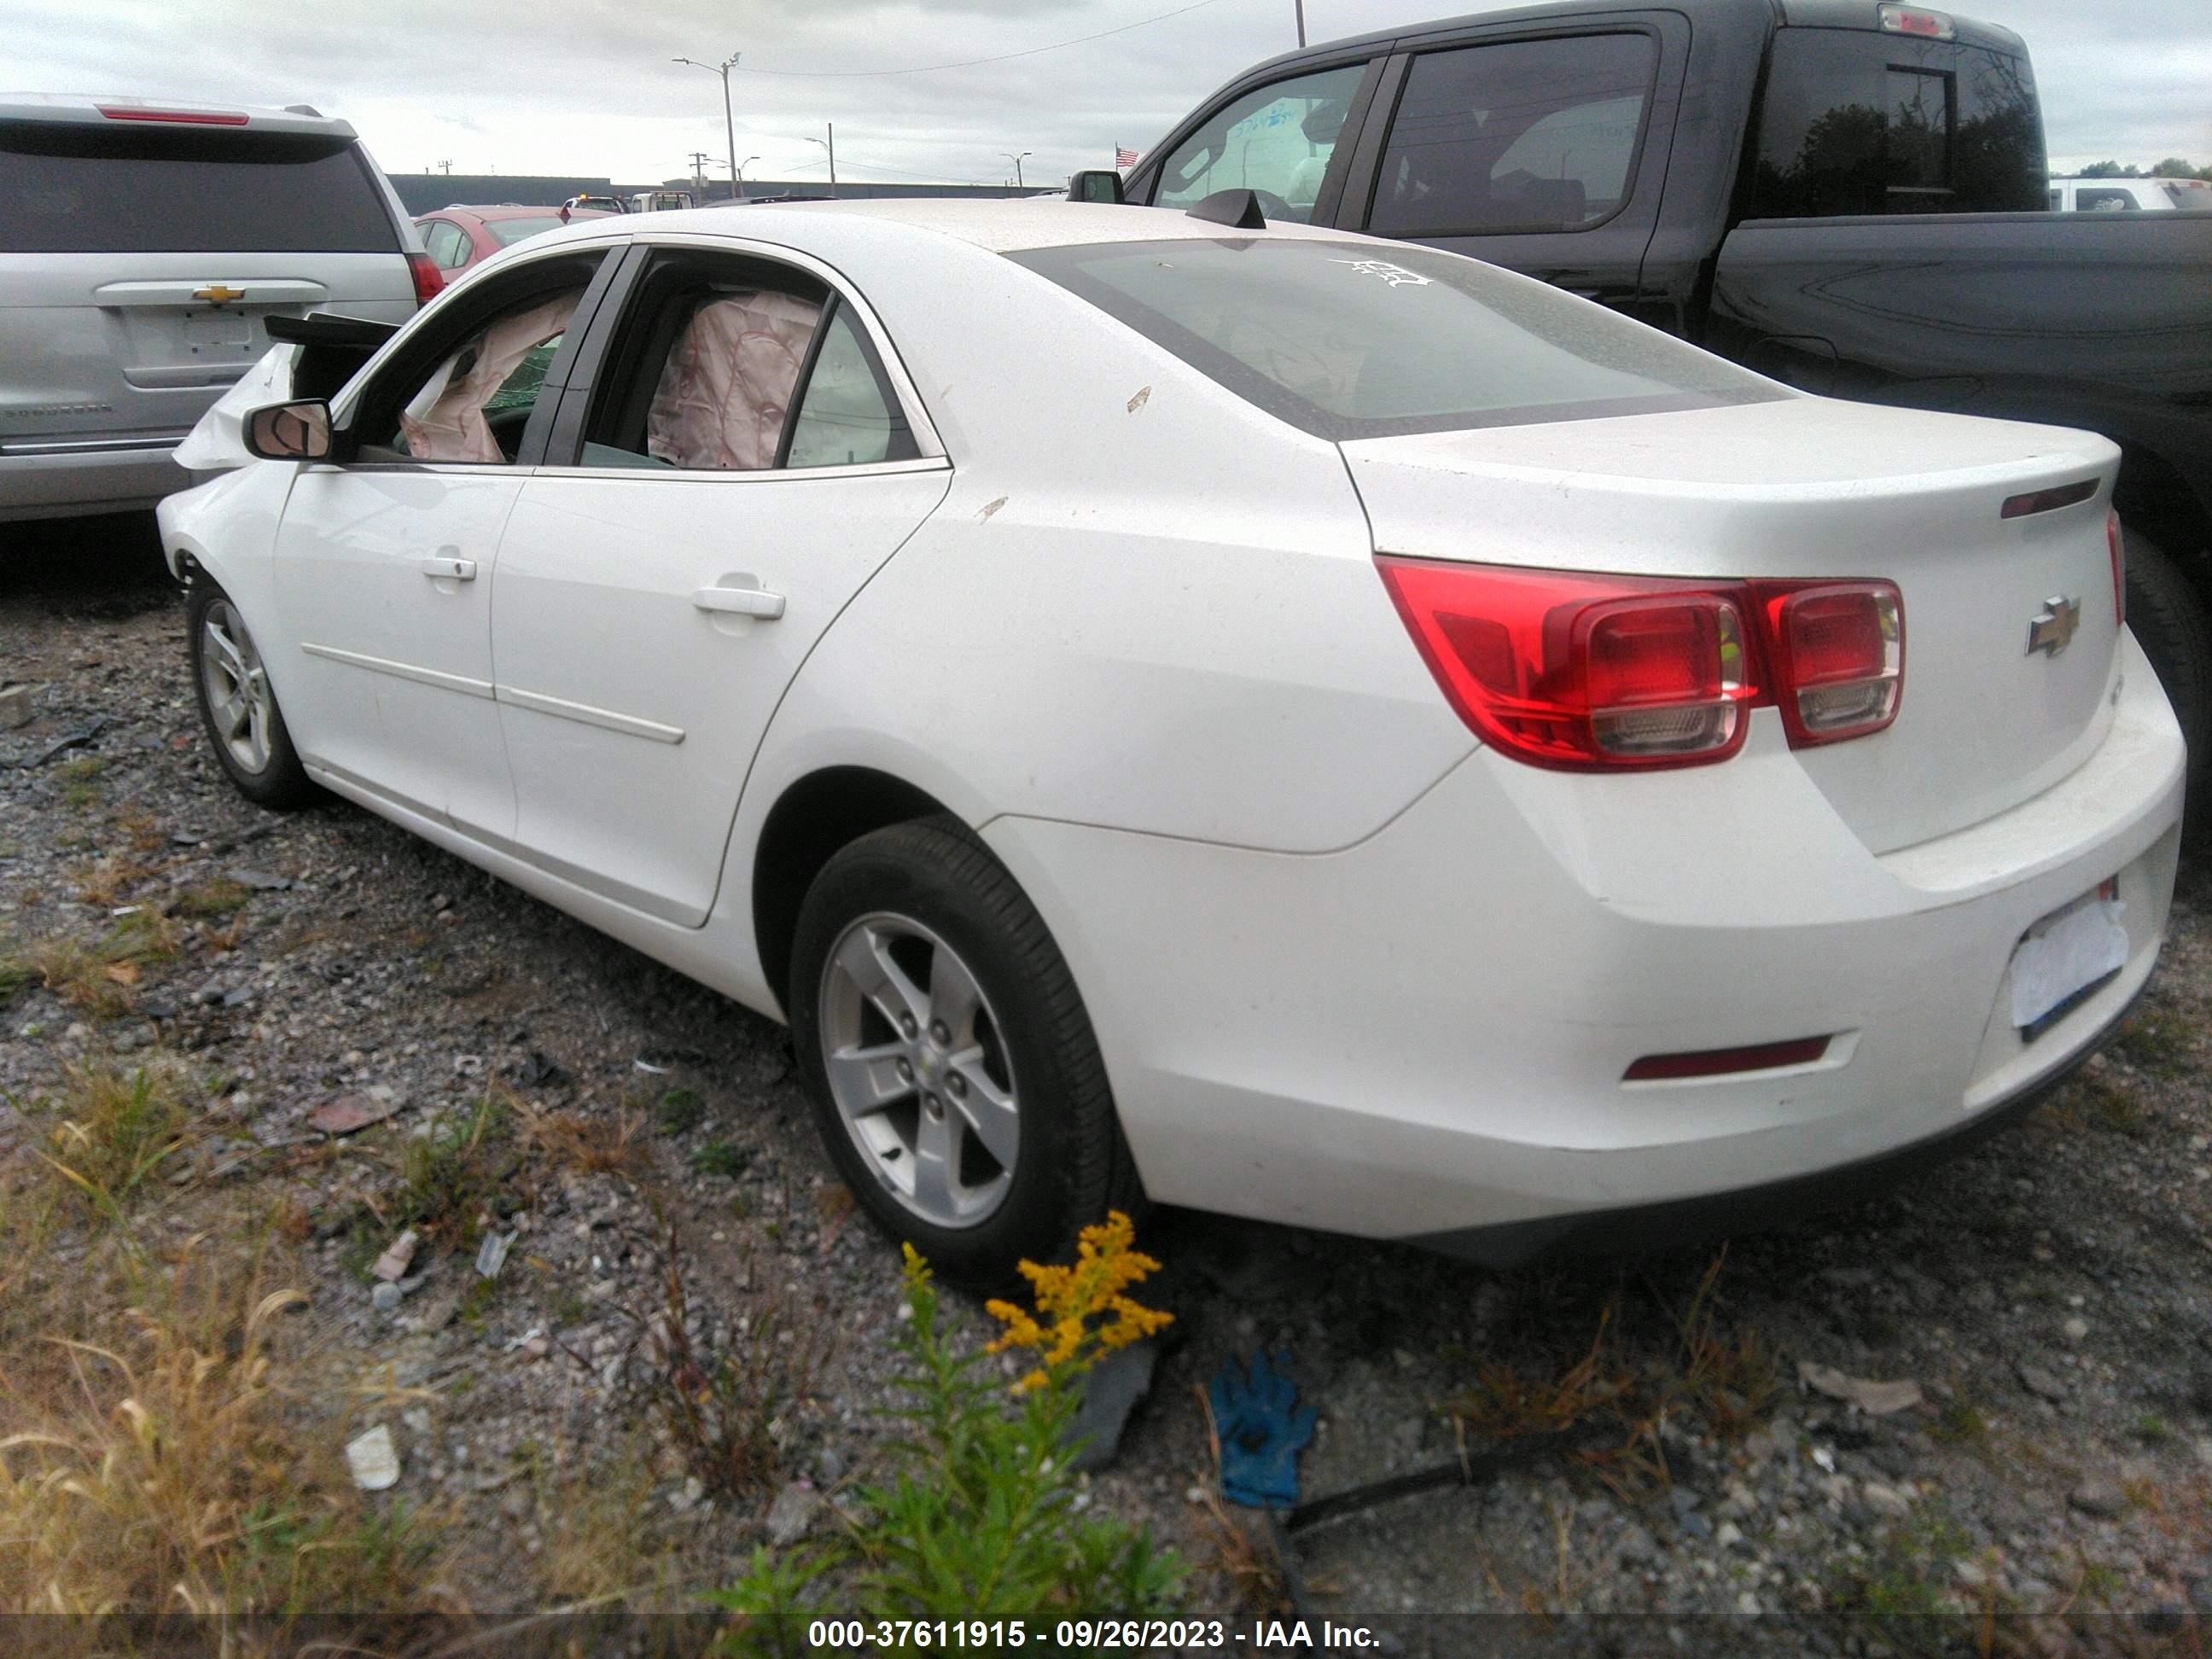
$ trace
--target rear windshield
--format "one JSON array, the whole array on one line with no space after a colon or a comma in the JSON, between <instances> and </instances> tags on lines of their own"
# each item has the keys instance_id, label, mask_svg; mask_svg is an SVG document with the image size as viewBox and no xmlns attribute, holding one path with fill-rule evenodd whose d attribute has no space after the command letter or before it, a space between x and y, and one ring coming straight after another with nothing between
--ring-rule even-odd
<instances>
[{"instance_id":1,"label":"rear windshield","mask_svg":"<svg viewBox=\"0 0 2212 1659\"><path fill-rule=\"evenodd\" d=\"M119 123L95 126L20 121L0 124L0 251L16 252L397 252L401 246L380 192L351 140L267 132L162 129Z\"/></svg>"},{"instance_id":2,"label":"rear windshield","mask_svg":"<svg viewBox=\"0 0 2212 1659\"><path fill-rule=\"evenodd\" d=\"M562 228L563 222L557 216L550 215L541 217L509 218L483 221L484 228L503 248L525 239Z\"/></svg>"},{"instance_id":3,"label":"rear windshield","mask_svg":"<svg viewBox=\"0 0 2212 1659\"><path fill-rule=\"evenodd\" d=\"M1747 217L1778 217L2042 210L2045 206L2045 156L2036 90L2027 58L1979 46L1859 30L1787 27L1775 33Z\"/></svg>"},{"instance_id":4,"label":"rear windshield","mask_svg":"<svg viewBox=\"0 0 2212 1659\"><path fill-rule=\"evenodd\" d=\"M1760 401L1792 396L1769 382L1666 335L1474 260L1420 247L1330 241L1230 238L1065 246L1007 256L1079 295L1270 414L1333 441L1489 426L1526 424Z\"/></svg>"}]
</instances>

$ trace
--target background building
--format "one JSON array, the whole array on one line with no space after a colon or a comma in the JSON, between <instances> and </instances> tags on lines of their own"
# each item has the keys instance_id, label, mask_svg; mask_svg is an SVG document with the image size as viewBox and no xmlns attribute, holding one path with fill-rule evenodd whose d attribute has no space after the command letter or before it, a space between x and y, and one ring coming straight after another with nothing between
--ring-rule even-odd
<instances>
[{"instance_id":1,"label":"background building","mask_svg":"<svg viewBox=\"0 0 2212 1659\"><path fill-rule=\"evenodd\" d=\"M690 178L619 184L607 177L458 173L387 174L410 215L419 215L450 205L556 205L578 194L628 197L647 190L695 190ZM840 178L836 190L840 199L894 198L1002 198L1060 193L1065 185L1034 186L1018 191L1011 186L958 184L884 183ZM748 179L743 185L744 199L789 196L820 197L828 194L827 179ZM705 204L728 199L728 180L710 181Z\"/></svg>"}]
</instances>

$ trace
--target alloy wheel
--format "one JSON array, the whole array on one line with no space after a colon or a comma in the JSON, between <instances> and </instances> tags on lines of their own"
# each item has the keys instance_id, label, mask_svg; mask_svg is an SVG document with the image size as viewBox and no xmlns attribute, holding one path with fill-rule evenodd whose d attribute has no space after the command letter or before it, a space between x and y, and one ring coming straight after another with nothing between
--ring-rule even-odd
<instances>
[{"instance_id":1,"label":"alloy wheel","mask_svg":"<svg viewBox=\"0 0 2212 1659\"><path fill-rule=\"evenodd\" d=\"M999 1023L975 976L955 950L921 922L892 913L874 913L854 921L839 937L823 968L819 999L821 1037L829 1089L844 1127L884 1186L906 1210L937 1228L953 1229L978 1225L1000 1207L1011 1186L1021 1142L1018 1091Z\"/></svg>"},{"instance_id":2,"label":"alloy wheel","mask_svg":"<svg viewBox=\"0 0 2212 1659\"><path fill-rule=\"evenodd\" d=\"M268 769L275 705L266 673L250 635L234 607L227 599L217 599L207 607L202 628L201 681L214 732L235 764L246 773L258 775Z\"/></svg>"}]
</instances>

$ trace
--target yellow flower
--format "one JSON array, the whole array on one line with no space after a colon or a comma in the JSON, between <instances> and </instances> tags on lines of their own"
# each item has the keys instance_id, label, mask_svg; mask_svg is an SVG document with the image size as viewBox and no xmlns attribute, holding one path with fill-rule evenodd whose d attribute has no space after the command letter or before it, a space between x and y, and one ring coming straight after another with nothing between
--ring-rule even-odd
<instances>
[{"instance_id":1,"label":"yellow flower","mask_svg":"<svg viewBox=\"0 0 2212 1659\"><path fill-rule=\"evenodd\" d=\"M1171 1323L1173 1315L1141 1305L1124 1292L1159 1268L1159 1262L1133 1249L1133 1223L1118 1210L1106 1222L1085 1228L1079 1237L1077 1261L1066 1266L1048 1266L1024 1261L1018 1269L1030 1283L1036 1315L1003 1300L988 1301L986 1310L1006 1328L988 1349L994 1353L1025 1348L1036 1356L1036 1366L1015 1385L1018 1393L1044 1386L1054 1373L1085 1370L1100 1353L1132 1344Z\"/></svg>"}]
</instances>

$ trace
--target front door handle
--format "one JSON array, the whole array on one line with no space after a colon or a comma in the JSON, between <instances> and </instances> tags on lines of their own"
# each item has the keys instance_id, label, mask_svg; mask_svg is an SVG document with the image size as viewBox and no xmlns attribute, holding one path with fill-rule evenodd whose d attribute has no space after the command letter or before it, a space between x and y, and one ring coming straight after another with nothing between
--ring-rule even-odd
<instances>
[{"instance_id":1,"label":"front door handle","mask_svg":"<svg viewBox=\"0 0 2212 1659\"><path fill-rule=\"evenodd\" d=\"M428 556L420 560L420 568L426 577L465 581L473 580L477 574L477 565L475 561L447 556Z\"/></svg>"},{"instance_id":2,"label":"front door handle","mask_svg":"<svg viewBox=\"0 0 2212 1659\"><path fill-rule=\"evenodd\" d=\"M779 619L785 612L786 597L762 587L716 586L695 590L690 599L695 606L705 611L744 615L763 620Z\"/></svg>"}]
</instances>

